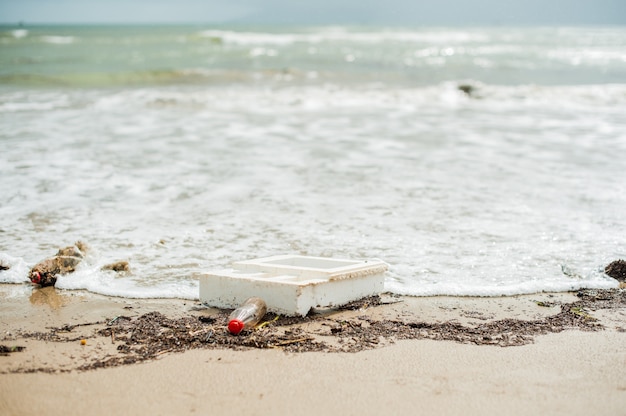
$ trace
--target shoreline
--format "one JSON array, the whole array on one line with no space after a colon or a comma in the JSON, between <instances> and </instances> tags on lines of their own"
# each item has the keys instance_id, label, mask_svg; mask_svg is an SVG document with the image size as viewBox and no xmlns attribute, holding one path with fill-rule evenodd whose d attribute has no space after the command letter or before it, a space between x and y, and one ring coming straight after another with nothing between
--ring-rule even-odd
<instances>
[{"instance_id":1,"label":"shoreline","mask_svg":"<svg viewBox=\"0 0 626 416\"><path fill-rule=\"evenodd\" d=\"M341 309L321 311L305 318L265 317L266 327L236 337L227 334L223 325L227 312L204 307L196 301L172 299L136 299L114 298L83 292L33 288L29 296L20 295L14 285L0 285L0 345L25 349L0 355L0 414L62 414L84 412L99 415L115 410L136 414L202 411L216 413L253 410L254 415L297 409L304 414L345 411L349 414L412 411L417 402L425 409L453 414L484 414L485 408L516 414L549 410L549 414L619 413L626 405L626 383L622 370L626 361L626 292L622 289L539 294L492 298L440 297L418 298L385 294ZM329 397L318 404L314 397ZM97 409L106 400L108 406Z\"/></svg>"}]
</instances>

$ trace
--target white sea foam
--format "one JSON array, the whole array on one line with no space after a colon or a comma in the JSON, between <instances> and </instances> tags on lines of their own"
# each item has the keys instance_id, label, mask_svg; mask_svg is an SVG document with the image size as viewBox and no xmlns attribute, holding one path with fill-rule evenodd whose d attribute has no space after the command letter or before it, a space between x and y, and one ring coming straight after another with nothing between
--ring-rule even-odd
<instances>
[{"instance_id":1,"label":"white sea foam","mask_svg":"<svg viewBox=\"0 0 626 416\"><path fill-rule=\"evenodd\" d=\"M200 60L190 51L172 73L189 75L166 84L122 83L103 87L5 86L0 89L0 196L0 253L15 266L0 273L0 282L25 283L28 267L55 253L57 248L82 238L98 251L73 274L59 278L59 288L88 290L106 295L136 297L197 297L197 274L248 258L288 253L345 258L379 258L390 264L386 288L394 292L418 295L506 295L587 287L616 287L616 281L602 274L602 266L624 255L626 188L626 122L626 83L622 64L612 57L603 64L573 65L567 56L545 58L559 43L590 42L579 29L547 45L555 31L479 29L441 33L442 37L468 32L493 40L494 50L479 52L484 40L443 41L437 44L354 41L320 42L321 36L350 39L370 34L336 28L269 33L228 41L240 32L220 31L208 35L226 37L223 42L189 41L192 47L202 51ZM127 277L99 270L104 263L126 259L133 269ZM606 30L606 49L625 36ZM160 54L153 67L169 67ZM461 83L472 87L469 95L459 89ZM489 65L477 66L474 59L488 60Z\"/></svg>"},{"instance_id":2,"label":"white sea foam","mask_svg":"<svg viewBox=\"0 0 626 416\"><path fill-rule=\"evenodd\" d=\"M208 30L199 33L200 36L212 39L219 39L225 42L230 43L251 45L266 44L287 45L299 41L306 41L307 38L296 34L276 34L252 32L241 32L217 30Z\"/></svg>"},{"instance_id":3,"label":"white sea foam","mask_svg":"<svg viewBox=\"0 0 626 416\"><path fill-rule=\"evenodd\" d=\"M28 274L29 266L20 258L11 256L7 253L0 252L0 264L9 268L6 270L0 270L0 283L21 283L28 282Z\"/></svg>"},{"instance_id":4,"label":"white sea foam","mask_svg":"<svg viewBox=\"0 0 626 416\"><path fill-rule=\"evenodd\" d=\"M61 45L74 43L76 40L76 38L72 36L58 36L49 35L45 36L42 36L41 38L43 42L53 44L57 44Z\"/></svg>"},{"instance_id":5,"label":"white sea foam","mask_svg":"<svg viewBox=\"0 0 626 416\"><path fill-rule=\"evenodd\" d=\"M51 110L67 107L69 104L66 94L58 94L54 93L50 94L38 94L32 95L19 93L21 94L13 94L13 98L0 101L0 112L42 111ZM25 98L18 98L17 95L21 95Z\"/></svg>"},{"instance_id":6,"label":"white sea foam","mask_svg":"<svg viewBox=\"0 0 626 416\"><path fill-rule=\"evenodd\" d=\"M219 39L227 43L246 45L288 45L296 43L305 43L316 44L322 42L352 42L370 44L379 44L385 42L422 42L440 44L454 42L479 42L488 40L487 35L463 31L398 31L390 30L365 32L349 31L343 28L328 28L317 32L301 33L268 33L244 31L210 30L199 32L200 36L212 39Z\"/></svg>"},{"instance_id":7,"label":"white sea foam","mask_svg":"<svg viewBox=\"0 0 626 416\"><path fill-rule=\"evenodd\" d=\"M59 277L55 286L60 289L73 290L86 290L90 292L108 296L131 298L166 298L197 299L199 288L197 280L180 279L167 282L162 281L155 285L151 285L145 279L129 276L119 277L113 272L106 272L94 267L90 268L84 267L69 275L63 275Z\"/></svg>"},{"instance_id":8,"label":"white sea foam","mask_svg":"<svg viewBox=\"0 0 626 416\"><path fill-rule=\"evenodd\" d=\"M11 33L13 37L19 39L28 36L28 30L24 29L15 29L17 30L13 30Z\"/></svg>"},{"instance_id":9,"label":"white sea foam","mask_svg":"<svg viewBox=\"0 0 626 416\"><path fill-rule=\"evenodd\" d=\"M455 271L449 271L456 274L456 279L433 281L432 277L415 278L407 285L405 280L398 281L393 279L386 279L385 290L400 294L422 296L438 296L442 295L457 296L508 296L546 292L558 292L573 291L583 289L610 289L619 287L618 281L609 278L597 269L584 277L563 277L555 267L552 274L547 273L538 278L520 275L511 275L505 270L501 270L508 275L506 279L493 280L493 284L485 285L483 279L477 279L472 277L471 273Z\"/></svg>"}]
</instances>

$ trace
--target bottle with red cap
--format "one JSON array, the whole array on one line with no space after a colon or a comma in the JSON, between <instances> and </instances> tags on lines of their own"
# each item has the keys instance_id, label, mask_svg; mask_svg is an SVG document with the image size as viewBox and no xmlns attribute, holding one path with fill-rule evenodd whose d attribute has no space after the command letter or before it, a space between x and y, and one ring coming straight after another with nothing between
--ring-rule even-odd
<instances>
[{"instance_id":1,"label":"bottle with red cap","mask_svg":"<svg viewBox=\"0 0 626 416\"><path fill-rule=\"evenodd\" d=\"M266 303L261 299L257 297L251 297L244 302L241 306L233 311L229 316L228 329L234 335L238 335L243 329L247 329L255 326L263 317L266 313L267 309Z\"/></svg>"}]
</instances>

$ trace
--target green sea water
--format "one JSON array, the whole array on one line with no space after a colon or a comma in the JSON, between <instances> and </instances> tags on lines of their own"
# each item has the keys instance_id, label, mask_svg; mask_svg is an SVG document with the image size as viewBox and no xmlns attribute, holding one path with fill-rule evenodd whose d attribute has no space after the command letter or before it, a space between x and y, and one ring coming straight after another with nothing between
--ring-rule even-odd
<instances>
[{"instance_id":1,"label":"green sea water","mask_svg":"<svg viewBox=\"0 0 626 416\"><path fill-rule=\"evenodd\" d=\"M619 27L575 28L448 28L322 27L218 27L197 25L165 26L56 26L0 27L0 84L22 86L72 86L95 87L147 85L201 84L283 81L294 83L329 82L351 83L368 82L421 85L451 80L468 79L500 84L534 83L541 84L571 84L623 82L626 77L624 50L626 30Z\"/></svg>"}]
</instances>

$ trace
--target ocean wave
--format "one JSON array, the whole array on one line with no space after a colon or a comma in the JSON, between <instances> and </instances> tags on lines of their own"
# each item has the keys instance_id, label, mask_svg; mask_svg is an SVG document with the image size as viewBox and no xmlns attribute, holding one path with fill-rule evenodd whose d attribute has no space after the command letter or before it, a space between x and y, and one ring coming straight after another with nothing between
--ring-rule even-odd
<instances>
[{"instance_id":1,"label":"ocean wave","mask_svg":"<svg viewBox=\"0 0 626 416\"><path fill-rule=\"evenodd\" d=\"M12 36L17 39L24 38L24 37L28 36L29 32L28 30L24 29L18 29L11 31Z\"/></svg>"},{"instance_id":2,"label":"ocean wave","mask_svg":"<svg viewBox=\"0 0 626 416\"><path fill-rule=\"evenodd\" d=\"M28 92L24 91L15 92L0 94L0 113L22 112L29 111L46 111L68 107L72 105L72 100L68 94L64 92L60 93L56 92L40 91L36 92L32 91Z\"/></svg>"},{"instance_id":3,"label":"ocean wave","mask_svg":"<svg viewBox=\"0 0 626 416\"><path fill-rule=\"evenodd\" d=\"M546 58L556 61L560 61L574 66L583 65L596 65L606 67L622 64L626 69L626 51L621 47L617 48L600 48L592 50L577 48L559 48L546 51Z\"/></svg>"},{"instance_id":4,"label":"ocean wave","mask_svg":"<svg viewBox=\"0 0 626 416\"><path fill-rule=\"evenodd\" d=\"M14 257L6 253L0 252L0 264L1 264L9 268L6 270L0 270L0 283L24 283L29 281L27 277L28 276L29 266L22 258Z\"/></svg>"},{"instance_id":5,"label":"ocean wave","mask_svg":"<svg viewBox=\"0 0 626 416\"><path fill-rule=\"evenodd\" d=\"M199 285L196 279L175 279L168 282L154 282L147 286L145 278L129 276L122 278L116 276L114 272L105 272L96 267L84 267L70 275L59 276L55 286L59 289L72 290L85 290L97 294L116 297L150 299L163 298L173 298L194 300L199 298Z\"/></svg>"},{"instance_id":6,"label":"ocean wave","mask_svg":"<svg viewBox=\"0 0 626 416\"><path fill-rule=\"evenodd\" d=\"M509 296L547 292L565 292L583 289L611 289L619 287L619 283L600 272L589 273L586 277L577 279L556 275L538 280L527 279L517 275L517 281L501 281L494 285L487 284L479 279L448 279L437 282L415 278L399 278L393 267L385 281L385 291L402 295L417 296ZM113 272L100 270L101 264L95 265L81 265L75 273L59 276L56 285L57 289L66 290L82 290L101 295L137 299L173 298L195 300L199 298L199 287L197 276L181 276L167 280L150 278L145 276L126 276L121 278ZM7 265L13 266L8 270L0 271L0 283L23 284L29 283L27 277L29 266L22 260L0 253L0 259Z\"/></svg>"},{"instance_id":7,"label":"ocean wave","mask_svg":"<svg viewBox=\"0 0 626 416\"><path fill-rule=\"evenodd\" d=\"M499 282L495 285L485 285L480 280L463 279L434 283L430 281L420 281L420 279L386 279L385 290L402 295L419 296L485 296L489 297L506 296L512 296L545 292L569 292L584 289L613 289L619 287L619 282L601 273L592 273L584 278L576 279L555 275L538 280L516 277L518 281Z\"/></svg>"},{"instance_id":8,"label":"ocean wave","mask_svg":"<svg viewBox=\"0 0 626 416\"><path fill-rule=\"evenodd\" d=\"M113 272L100 270L103 264L99 263L86 264L82 262L74 273L66 275L60 275L55 286L59 289L66 290L85 290L92 293L110 296L129 298L165 298L198 299L198 292L199 288L197 279L191 279L184 281L174 279L169 281L159 281L147 287L141 277L131 275L121 278ZM0 270L0 283L19 284L31 284L27 277L31 266L21 258L13 257L5 253L0 253L0 263L10 268L6 270Z\"/></svg>"},{"instance_id":9,"label":"ocean wave","mask_svg":"<svg viewBox=\"0 0 626 416\"><path fill-rule=\"evenodd\" d=\"M74 43L77 39L73 36L67 36L51 35L47 35L45 36L41 36L41 40L45 43L62 45Z\"/></svg>"},{"instance_id":10,"label":"ocean wave","mask_svg":"<svg viewBox=\"0 0 626 416\"><path fill-rule=\"evenodd\" d=\"M483 34L466 31L396 31L392 30L372 31L352 31L341 28L333 28L317 32L303 33L275 33L217 30L200 31L199 36L221 42L243 45L290 45L296 43L318 44L324 42L349 42L371 44L376 44L386 42L410 42L433 43L439 44L446 43L485 42L490 38Z\"/></svg>"},{"instance_id":11,"label":"ocean wave","mask_svg":"<svg viewBox=\"0 0 626 416\"><path fill-rule=\"evenodd\" d=\"M103 94L99 91L87 92L80 90L43 91L32 90L0 94L0 113L39 111L90 106L101 109L132 108L136 111L146 108L203 108L218 111L243 111L247 113L273 113L288 114L300 111L321 111L331 109L412 111L426 105L451 108L469 107L502 108L542 108L549 109L557 106L574 110L591 110L603 108L609 112L622 110L626 105L626 84L616 84L561 86L520 85L516 86L491 85L471 80L451 81L429 86L408 88L378 85L374 83L355 86L317 83L296 85L280 83L269 88L263 84L256 86L250 74L230 71L220 72L197 70L190 70L153 76L147 75L144 81L151 82L158 78L163 84L160 88L135 88ZM277 71L257 75L276 79L285 73ZM125 81L123 77L111 83L107 79L108 85L124 85ZM189 80L188 86L179 86L180 77ZM204 82L206 86L199 88L193 85L198 82ZM298 74L292 76L304 78L311 74ZM178 81L174 85L166 82L174 79Z\"/></svg>"},{"instance_id":12,"label":"ocean wave","mask_svg":"<svg viewBox=\"0 0 626 416\"><path fill-rule=\"evenodd\" d=\"M84 262L76 273L59 279L59 288L128 297L197 297L197 274L225 266L232 261L283 253L342 258L380 258L391 265L386 290L417 295L496 295L595 287L615 287L616 282L603 276L600 267L622 256L624 184L620 181L624 168L626 85L546 86L501 86L466 80L420 87L379 84L271 86L265 84L183 85L134 88L0 90L0 104L58 102L66 107L3 113L0 190L6 201L0 208L4 250L34 262L54 253L58 246L83 238L107 256ZM13 267L0 273L0 282L24 283L29 264L5 256ZM102 264L119 259L130 261L132 275L120 276L99 270ZM559 264L565 264L576 273L562 274Z\"/></svg>"},{"instance_id":13,"label":"ocean wave","mask_svg":"<svg viewBox=\"0 0 626 416\"><path fill-rule=\"evenodd\" d=\"M216 71L190 68L177 70L150 70L103 72L78 72L44 75L27 73L0 75L0 84L21 86L50 87L139 87L149 85L170 85L203 84L237 82L251 80L254 75L241 71Z\"/></svg>"},{"instance_id":14,"label":"ocean wave","mask_svg":"<svg viewBox=\"0 0 626 416\"><path fill-rule=\"evenodd\" d=\"M409 294L499 295L594 287L614 287L616 283L601 274L601 266L623 256L625 186L623 154L626 150L626 72L618 54L603 56L604 52L618 51L626 32L620 28L607 29L601 45L583 28L569 31L505 28L450 30L452 42L438 44L411 40L376 44L367 29L302 28L279 34L278 29L263 39L239 39L236 29L211 33L223 40L194 39L183 45L177 38L197 34L198 28L113 28L33 27L24 40L2 35L12 45L2 57L0 96L0 195L0 233L4 252L27 259L3 257L13 267L0 273L0 280L28 289L27 268L72 241L84 239L107 255L83 262L75 274L59 278L59 288L130 297L197 297L197 274L243 259L284 253L343 258L380 258L390 264L386 290ZM127 259L132 273L124 277L100 270L101 263ZM407 32L445 37L446 30L386 29L376 36L401 37ZM76 43L58 46L42 42L41 35L76 36ZM465 32L483 35L488 41L451 43ZM571 64L577 53L585 60L596 64ZM563 263L576 272L565 276L558 267ZM549 51L570 52L546 58ZM362 40L322 41L344 37Z\"/></svg>"},{"instance_id":15,"label":"ocean wave","mask_svg":"<svg viewBox=\"0 0 626 416\"><path fill-rule=\"evenodd\" d=\"M468 97L487 102L494 102L531 105L539 105L544 104L548 106L562 105L569 106L576 105L593 107L597 105L609 107L617 105L626 105L626 84L607 84L550 86L529 84L525 85L491 85L471 80L454 83L461 89L468 89ZM451 85L449 82L442 85Z\"/></svg>"},{"instance_id":16,"label":"ocean wave","mask_svg":"<svg viewBox=\"0 0 626 416\"><path fill-rule=\"evenodd\" d=\"M20 86L141 87L151 85L216 85L222 83L268 83L269 87L286 83L294 84L329 83L347 85L374 83L405 87L427 85L467 78L491 84L541 85L618 83L625 80L626 56L618 41L626 36L622 30L609 30L605 43L598 44L582 30L562 33L557 30L481 29L428 29L352 28L335 27L331 28L295 28L287 32L214 29L197 32L193 28L152 32L146 29L129 29L119 32L40 28L32 30L25 41L6 35L1 38L3 43L14 44L18 53L6 56L0 78L2 84ZM576 34L584 38L577 42ZM60 47L50 49L51 43Z\"/></svg>"}]
</instances>

